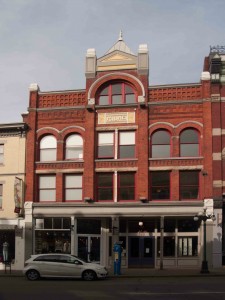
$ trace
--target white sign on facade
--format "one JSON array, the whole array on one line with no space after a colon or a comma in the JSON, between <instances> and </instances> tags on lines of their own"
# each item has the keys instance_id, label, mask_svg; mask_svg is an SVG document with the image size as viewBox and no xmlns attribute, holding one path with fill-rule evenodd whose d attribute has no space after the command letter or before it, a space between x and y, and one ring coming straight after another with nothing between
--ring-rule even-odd
<instances>
[{"instance_id":1,"label":"white sign on facade","mask_svg":"<svg viewBox=\"0 0 225 300\"><path fill-rule=\"evenodd\" d=\"M110 124L127 123L135 123L135 112L122 112L118 113L99 113L98 116L98 124Z\"/></svg>"}]
</instances>

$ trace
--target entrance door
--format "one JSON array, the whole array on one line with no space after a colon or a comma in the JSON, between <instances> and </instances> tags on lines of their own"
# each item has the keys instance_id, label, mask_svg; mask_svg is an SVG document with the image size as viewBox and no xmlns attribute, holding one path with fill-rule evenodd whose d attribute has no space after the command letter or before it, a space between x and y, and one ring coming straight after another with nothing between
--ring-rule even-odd
<instances>
[{"instance_id":1,"label":"entrance door","mask_svg":"<svg viewBox=\"0 0 225 300\"><path fill-rule=\"evenodd\" d=\"M100 262L100 237L98 236L78 236L78 257L79 257L87 261L91 261Z\"/></svg>"},{"instance_id":2,"label":"entrance door","mask_svg":"<svg viewBox=\"0 0 225 300\"><path fill-rule=\"evenodd\" d=\"M154 245L153 238L151 237L129 237L128 254L128 267L140 267L144 268L147 267L154 267Z\"/></svg>"}]
</instances>

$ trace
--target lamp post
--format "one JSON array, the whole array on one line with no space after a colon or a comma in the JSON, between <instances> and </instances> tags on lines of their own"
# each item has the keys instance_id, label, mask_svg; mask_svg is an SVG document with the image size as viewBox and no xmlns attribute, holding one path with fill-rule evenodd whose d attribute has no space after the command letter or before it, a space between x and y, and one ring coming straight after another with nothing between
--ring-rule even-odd
<instances>
[{"instance_id":1,"label":"lamp post","mask_svg":"<svg viewBox=\"0 0 225 300\"><path fill-rule=\"evenodd\" d=\"M204 207L203 212L199 212L194 218L194 221L198 221L202 222L203 220L203 257L201 269L201 273L209 273L207 257L206 246L206 221L210 219L213 221L215 220L215 215L213 214L207 214L206 211L206 207L205 209Z\"/></svg>"}]
</instances>

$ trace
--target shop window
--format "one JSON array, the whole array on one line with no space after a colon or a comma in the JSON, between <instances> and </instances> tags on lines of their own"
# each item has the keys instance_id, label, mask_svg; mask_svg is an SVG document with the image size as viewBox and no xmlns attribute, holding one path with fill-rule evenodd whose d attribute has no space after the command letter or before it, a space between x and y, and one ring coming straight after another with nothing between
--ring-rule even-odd
<instances>
[{"instance_id":1,"label":"shop window","mask_svg":"<svg viewBox=\"0 0 225 300\"><path fill-rule=\"evenodd\" d=\"M57 143L56 139L55 137L51 135L47 135L42 138L40 142L40 161L56 161Z\"/></svg>"},{"instance_id":2,"label":"shop window","mask_svg":"<svg viewBox=\"0 0 225 300\"><path fill-rule=\"evenodd\" d=\"M191 218L187 219L187 218L185 219L178 219L178 232L198 232L198 226L199 226L198 222L194 221L195 220Z\"/></svg>"},{"instance_id":3,"label":"shop window","mask_svg":"<svg viewBox=\"0 0 225 300\"><path fill-rule=\"evenodd\" d=\"M41 219L35 219L35 253L53 253L57 252L62 253L70 253L71 251L70 247L71 231L71 218L45 218Z\"/></svg>"},{"instance_id":4,"label":"shop window","mask_svg":"<svg viewBox=\"0 0 225 300\"><path fill-rule=\"evenodd\" d=\"M36 229L71 229L71 219L69 218L45 218L41 219L36 219Z\"/></svg>"},{"instance_id":5,"label":"shop window","mask_svg":"<svg viewBox=\"0 0 225 300\"><path fill-rule=\"evenodd\" d=\"M112 201L113 199L113 174L111 173L101 173L103 174L98 174L98 178L97 180L98 184L97 189L97 197L98 201Z\"/></svg>"},{"instance_id":6,"label":"shop window","mask_svg":"<svg viewBox=\"0 0 225 300\"><path fill-rule=\"evenodd\" d=\"M77 222L77 233L80 234L100 234L101 232L101 220L89 219L78 219Z\"/></svg>"},{"instance_id":7,"label":"shop window","mask_svg":"<svg viewBox=\"0 0 225 300\"><path fill-rule=\"evenodd\" d=\"M166 200L170 199L170 172L168 171L157 171L155 172L151 172L151 179L150 190L151 200Z\"/></svg>"},{"instance_id":8,"label":"shop window","mask_svg":"<svg viewBox=\"0 0 225 300\"><path fill-rule=\"evenodd\" d=\"M3 164L4 162L4 144L0 144L0 164Z\"/></svg>"},{"instance_id":9,"label":"shop window","mask_svg":"<svg viewBox=\"0 0 225 300\"><path fill-rule=\"evenodd\" d=\"M69 160L75 159L75 160L79 159L83 159L83 138L78 134L71 134L66 140L65 158Z\"/></svg>"},{"instance_id":10,"label":"shop window","mask_svg":"<svg viewBox=\"0 0 225 300\"><path fill-rule=\"evenodd\" d=\"M178 256L183 257L193 256L197 256L198 254L197 246L198 242L198 238L196 237L178 237Z\"/></svg>"},{"instance_id":11,"label":"shop window","mask_svg":"<svg viewBox=\"0 0 225 300\"><path fill-rule=\"evenodd\" d=\"M135 174L133 173L119 173L118 176L118 201L129 200L134 200L135 198Z\"/></svg>"},{"instance_id":12,"label":"shop window","mask_svg":"<svg viewBox=\"0 0 225 300\"><path fill-rule=\"evenodd\" d=\"M197 131L193 129L187 129L183 131L182 132L180 136L180 156L183 157L194 157L199 156L199 135Z\"/></svg>"},{"instance_id":13,"label":"shop window","mask_svg":"<svg viewBox=\"0 0 225 300\"><path fill-rule=\"evenodd\" d=\"M109 84L108 86L104 86L100 91L98 97L98 104L101 105L113 105L128 104L132 104L137 102L137 97L135 92L131 86L126 83L114 82L116 83Z\"/></svg>"},{"instance_id":14,"label":"shop window","mask_svg":"<svg viewBox=\"0 0 225 300\"><path fill-rule=\"evenodd\" d=\"M128 232L130 233L153 232L154 232L155 228L155 220L149 221L144 220L140 219L141 220L129 221L128 222Z\"/></svg>"},{"instance_id":15,"label":"shop window","mask_svg":"<svg viewBox=\"0 0 225 300\"><path fill-rule=\"evenodd\" d=\"M82 183L83 179L82 175L65 175L65 201L74 201L74 200L78 201L82 200Z\"/></svg>"},{"instance_id":16,"label":"shop window","mask_svg":"<svg viewBox=\"0 0 225 300\"><path fill-rule=\"evenodd\" d=\"M120 218L119 223L119 232L121 233L125 233L127 228L127 221L125 220L121 220Z\"/></svg>"},{"instance_id":17,"label":"shop window","mask_svg":"<svg viewBox=\"0 0 225 300\"><path fill-rule=\"evenodd\" d=\"M36 254L45 253L71 253L71 234L70 230L35 230L35 252Z\"/></svg>"},{"instance_id":18,"label":"shop window","mask_svg":"<svg viewBox=\"0 0 225 300\"><path fill-rule=\"evenodd\" d=\"M2 252L1 250L0 253L0 262L2 262L5 260L11 261L13 262L15 258L15 231L13 230L0 230L0 244ZM4 252L3 249L3 244L5 243Z\"/></svg>"},{"instance_id":19,"label":"shop window","mask_svg":"<svg viewBox=\"0 0 225 300\"><path fill-rule=\"evenodd\" d=\"M180 171L180 198L181 200L194 199L198 199L199 197L199 171Z\"/></svg>"},{"instance_id":20,"label":"shop window","mask_svg":"<svg viewBox=\"0 0 225 300\"><path fill-rule=\"evenodd\" d=\"M121 131L117 134L114 133L116 132L104 132L98 133L98 158L109 158L113 159L120 158L120 159L135 158L135 132L133 131Z\"/></svg>"},{"instance_id":21,"label":"shop window","mask_svg":"<svg viewBox=\"0 0 225 300\"><path fill-rule=\"evenodd\" d=\"M40 176L39 179L39 200L40 202L45 201L56 201L56 176L52 175L54 176L45 175L47 176Z\"/></svg>"},{"instance_id":22,"label":"shop window","mask_svg":"<svg viewBox=\"0 0 225 300\"><path fill-rule=\"evenodd\" d=\"M175 257L175 236L170 236L168 237L164 237L163 240L163 256L166 257ZM160 237L158 237L157 240L157 256L160 257Z\"/></svg>"},{"instance_id":23,"label":"shop window","mask_svg":"<svg viewBox=\"0 0 225 300\"><path fill-rule=\"evenodd\" d=\"M176 226L176 220L174 219L165 218L164 221L164 232L175 232Z\"/></svg>"},{"instance_id":24,"label":"shop window","mask_svg":"<svg viewBox=\"0 0 225 300\"><path fill-rule=\"evenodd\" d=\"M3 184L0 184L0 208L2 208L3 194Z\"/></svg>"},{"instance_id":25,"label":"shop window","mask_svg":"<svg viewBox=\"0 0 225 300\"><path fill-rule=\"evenodd\" d=\"M170 157L171 155L170 138L170 134L165 130L159 130L154 133L153 134L151 138L151 157L154 158L163 158Z\"/></svg>"}]
</instances>

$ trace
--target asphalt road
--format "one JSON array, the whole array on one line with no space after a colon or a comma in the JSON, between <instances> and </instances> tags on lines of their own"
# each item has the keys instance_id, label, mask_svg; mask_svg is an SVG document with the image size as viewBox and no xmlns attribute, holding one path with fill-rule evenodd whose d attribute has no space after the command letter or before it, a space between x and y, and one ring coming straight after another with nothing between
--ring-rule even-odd
<instances>
[{"instance_id":1,"label":"asphalt road","mask_svg":"<svg viewBox=\"0 0 225 300\"><path fill-rule=\"evenodd\" d=\"M85 282L81 280L60 280L46 279L34 282L29 281L23 277L0 277L0 300L81 300L85 299L92 300L102 300L106 299L117 300L123 299L136 300L143 300L147 299L158 300L190 300L203 300L221 300L225 299L225 277L164 277L158 278L154 277L144 278L112 278L105 280L90 282Z\"/></svg>"}]
</instances>

